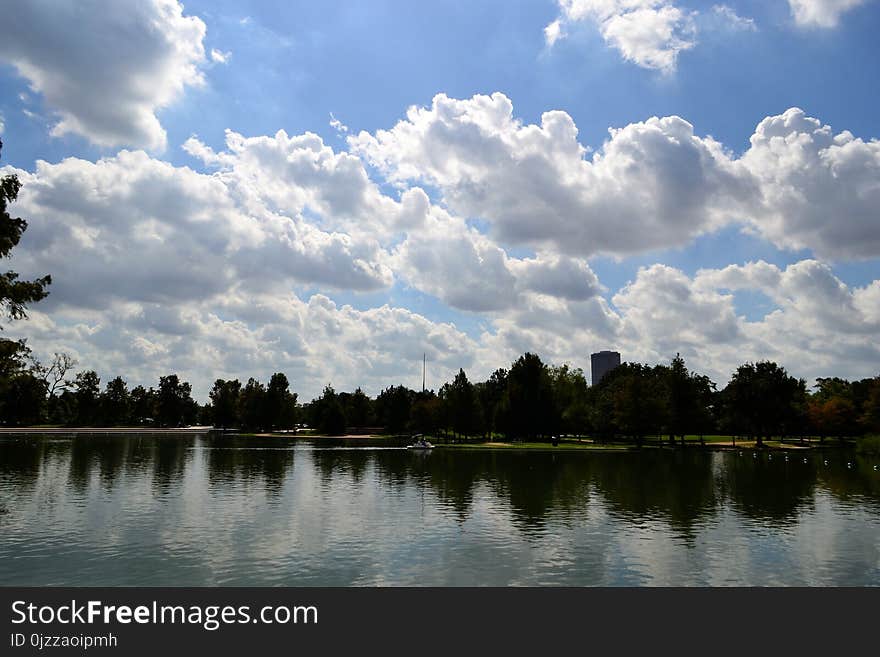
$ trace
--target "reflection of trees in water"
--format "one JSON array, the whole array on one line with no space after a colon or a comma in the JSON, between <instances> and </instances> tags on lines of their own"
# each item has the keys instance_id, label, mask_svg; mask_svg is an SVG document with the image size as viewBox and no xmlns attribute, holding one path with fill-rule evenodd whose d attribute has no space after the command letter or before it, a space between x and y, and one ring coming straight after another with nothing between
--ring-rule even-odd
<instances>
[{"instance_id":1,"label":"reflection of trees in water","mask_svg":"<svg viewBox=\"0 0 880 657\"><path fill-rule=\"evenodd\" d=\"M195 440L190 436L164 436L151 439L153 469L152 488L157 495L169 492L179 485L190 462L193 457L192 447Z\"/></svg>"},{"instance_id":2,"label":"reflection of trees in water","mask_svg":"<svg viewBox=\"0 0 880 657\"><path fill-rule=\"evenodd\" d=\"M538 452L522 453L491 451L472 451L464 452L438 449L429 454L417 452L382 452L382 457L376 459L377 472L381 481L390 488L402 488L413 483L431 489L442 504L452 509L461 522L468 518L474 502L475 489L482 483L486 483L495 496L508 502L516 519L526 526L542 525L548 512L575 512L584 508L588 497L588 489L579 469L576 459L570 460L571 454L554 454Z\"/></svg>"},{"instance_id":3,"label":"reflection of trees in water","mask_svg":"<svg viewBox=\"0 0 880 657\"><path fill-rule=\"evenodd\" d=\"M875 512L880 511L880 472L872 470L879 463L876 457L869 459L849 454L839 456L825 457L818 457L816 461L817 476L821 486L840 501L867 505Z\"/></svg>"},{"instance_id":4,"label":"reflection of trees in water","mask_svg":"<svg viewBox=\"0 0 880 657\"><path fill-rule=\"evenodd\" d=\"M473 503L474 488L486 475L486 464L483 458L456 459L456 454L446 450L436 450L430 454L416 452L407 454L411 469L422 485L430 486L442 504L452 508L460 522L466 520Z\"/></svg>"},{"instance_id":5,"label":"reflection of trees in water","mask_svg":"<svg viewBox=\"0 0 880 657\"><path fill-rule=\"evenodd\" d=\"M564 523L570 523L573 516L585 510L589 501L589 491L583 469L584 461L579 454L556 454L549 452L499 452L486 455L491 456L488 482L495 493L509 502L515 519L524 529L541 528L545 524L548 515L552 513L556 519Z\"/></svg>"},{"instance_id":6,"label":"reflection of trees in water","mask_svg":"<svg viewBox=\"0 0 880 657\"><path fill-rule=\"evenodd\" d=\"M334 478L342 476L349 476L355 484L361 484L367 468L372 459L373 451L362 449L347 449L317 448L310 453L323 484L330 484Z\"/></svg>"},{"instance_id":7,"label":"reflection of trees in water","mask_svg":"<svg viewBox=\"0 0 880 657\"><path fill-rule=\"evenodd\" d=\"M663 450L648 452L592 455L587 461L591 481L614 512L622 516L639 520L648 519L665 521L688 542L694 540L696 527L714 513L719 501L712 474L712 455L699 450Z\"/></svg>"},{"instance_id":8,"label":"reflection of trees in water","mask_svg":"<svg viewBox=\"0 0 880 657\"><path fill-rule=\"evenodd\" d=\"M155 437L126 435L102 436L78 436L69 443L69 483L72 489L80 493L87 489L92 477L96 474L102 486L109 492L116 484L121 474L152 473L152 488L157 493L166 492L180 481L185 471L190 455L188 448L192 445L193 438L189 436L169 436Z\"/></svg>"},{"instance_id":9,"label":"reflection of trees in water","mask_svg":"<svg viewBox=\"0 0 880 657\"><path fill-rule=\"evenodd\" d=\"M428 455L411 453L407 450L389 450L378 452L374 460L377 479L389 489L396 492L408 486L413 478L420 479L425 476L424 466Z\"/></svg>"},{"instance_id":10,"label":"reflection of trees in water","mask_svg":"<svg viewBox=\"0 0 880 657\"><path fill-rule=\"evenodd\" d=\"M99 479L106 491L111 491L119 476L124 470L131 444L130 436L108 439L102 437L97 440L97 464ZM91 441L97 439L87 438Z\"/></svg>"},{"instance_id":11,"label":"reflection of trees in water","mask_svg":"<svg viewBox=\"0 0 880 657\"><path fill-rule=\"evenodd\" d=\"M736 511L748 518L760 521L772 521L778 523L790 523L795 521L803 508L812 508L817 480L816 466L813 459L807 459L807 463L803 463L803 457L796 454L787 456L780 453L771 454L727 453L723 468L717 469L715 485Z\"/></svg>"},{"instance_id":12,"label":"reflection of trees in water","mask_svg":"<svg viewBox=\"0 0 880 657\"><path fill-rule=\"evenodd\" d=\"M233 436L222 436L204 439L202 444L205 448L207 469L209 483L213 486L219 486L235 483L244 483L251 484L262 481L268 497L276 497L280 494L285 480L291 471L294 460L294 453L291 442L283 439Z\"/></svg>"},{"instance_id":13,"label":"reflection of trees in water","mask_svg":"<svg viewBox=\"0 0 880 657\"><path fill-rule=\"evenodd\" d=\"M525 530L540 529L552 514L554 522L573 523L588 509L590 490L595 490L616 515L634 520L661 520L690 543L695 539L698 528L711 520L726 501L739 514L751 519L781 522L793 521L804 509L811 509L817 484L840 499L868 499L872 505L880 505L880 480L866 464L816 471L821 459L809 458L805 465L802 456L790 456L787 463L784 454L741 455L692 449L612 453L577 453L478 451L466 452L439 450L420 458L405 452L377 459L377 469L384 480L393 485L405 485L408 480L428 486L464 520L470 515L475 488L484 481L495 496L510 505L515 520Z\"/></svg>"},{"instance_id":14,"label":"reflection of trees in water","mask_svg":"<svg viewBox=\"0 0 880 657\"><path fill-rule=\"evenodd\" d=\"M82 494L87 490L91 477L97 452L96 444L84 437L77 437L70 442L69 455L68 484L75 492Z\"/></svg>"},{"instance_id":15,"label":"reflection of trees in water","mask_svg":"<svg viewBox=\"0 0 880 657\"><path fill-rule=\"evenodd\" d=\"M46 461L54 455L56 456L67 449L66 445L59 445L57 441L51 442L39 437L9 438L2 437L0 441L0 479L10 484L12 489L25 493L32 492L43 469Z\"/></svg>"},{"instance_id":16,"label":"reflection of trees in water","mask_svg":"<svg viewBox=\"0 0 880 657\"><path fill-rule=\"evenodd\" d=\"M698 449L605 453L434 450L429 452L318 449L310 452L310 459L323 486L335 486L343 477L358 485L375 470L376 486L386 495L422 486L464 522L472 512L477 486L484 485L491 495L510 508L516 525L525 531L541 530L547 523L577 523L589 506L591 492L599 495L615 515L635 520L652 519L663 521L690 541L700 525L712 518L723 503L744 517L774 523L793 522L804 509L811 509L817 487L844 502L880 509L880 473L873 471L874 461L866 461L846 451L810 455L790 454L787 463L784 454L721 453ZM194 457L204 459L210 484L246 483L265 487L268 496L278 496L293 467L293 440L231 436L195 438L188 436L83 436L73 439L34 436L23 438L0 438L0 474L7 488L27 496L52 463L67 475L67 491L82 494L95 476L107 491L118 485L123 472L151 477L154 494L166 493L179 485ZM202 452L190 450L194 446L212 448Z\"/></svg>"}]
</instances>

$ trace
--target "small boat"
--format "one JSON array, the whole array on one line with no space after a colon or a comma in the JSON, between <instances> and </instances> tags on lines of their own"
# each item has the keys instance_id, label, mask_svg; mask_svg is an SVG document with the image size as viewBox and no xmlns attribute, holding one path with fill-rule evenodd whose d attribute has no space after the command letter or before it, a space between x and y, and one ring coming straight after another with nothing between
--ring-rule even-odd
<instances>
[{"instance_id":1,"label":"small boat","mask_svg":"<svg viewBox=\"0 0 880 657\"><path fill-rule=\"evenodd\" d=\"M416 450L430 450L435 447L429 442L420 434L413 437L415 438L413 443L407 446L407 449Z\"/></svg>"}]
</instances>

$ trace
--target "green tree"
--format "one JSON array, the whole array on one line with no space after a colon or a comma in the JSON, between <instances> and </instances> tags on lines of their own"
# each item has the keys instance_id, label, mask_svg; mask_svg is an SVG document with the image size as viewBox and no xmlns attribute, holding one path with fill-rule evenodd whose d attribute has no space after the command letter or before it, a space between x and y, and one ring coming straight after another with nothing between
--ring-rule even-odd
<instances>
[{"instance_id":1,"label":"green tree","mask_svg":"<svg viewBox=\"0 0 880 657\"><path fill-rule=\"evenodd\" d=\"M613 416L616 427L623 434L633 437L640 446L646 436L659 433L664 419L664 405L662 385L662 371L645 365L629 363L624 363L604 377L600 385L605 383L605 379L610 377L613 403Z\"/></svg>"},{"instance_id":2,"label":"green tree","mask_svg":"<svg viewBox=\"0 0 880 657\"><path fill-rule=\"evenodd\" d=\"M191 385L187 382L182 382L176 374L160 377L156 402L157 420L162 427L175 427L190 424L195 421L198 409L196 402L191 398Z\"/></svg>"},{"instance_id":3,"label":"green tree","mask_svg":"<svg viewBox=\"0 0 880 657\"><path fill-rule=\"evenodd\" d=\"M486 432L491 434L499 430L499 417L507 387L508 371L502 367L493 372L489 379L476 385L477 396L479 401Z\"/></svg>"},{"instance_id":4,"label":"green tree","mask_svg":"<svg viewBox=\"0 0 880 657\"><path fill-rule=\"evenodd\" d=\"M94 369L78 372L72 384L76 408L75 422L79 426L93 426L99 418L100 406L100 379Z\"/></svg>"},{"instance_id":5,"label":"green tree","mask_svg":"<svg viewBox=\"0 0 880 657\"><path fill-rule=\"evenodd\" d=\"M131 400L127 385L121 376L118 376L106 383L105 390L101 397L101 408L102 424L107 424L111 426L119 426L125 424L128 420L130 416L130 410Z\"/></svg>"},{"instance_id":6,"label":"green tree","mask_svg":"<svg viewBox=\"0 0 880 657\"><path fill-rule=\"evenodd\" d=\"M29 372L22 372L11 379L4 393L5 402L3 419L10 424L20 426L37 424L41 423L45 413L46 397L46 386L43 380Z\"/></svg>"},{"instance_id":7,"label":"green tree","mask_svg":"<svg viewBox=\"0 0 880 657\"><path fill-rule=\"evenodd\" d=\"M376 416L387 433L399 433L405 431L410 426L411 416L411 409L414 393L403 386L392 386L380 392L375 401Z\"/></svg>"},{"instance_id":8,"label":"green tree","mask_svg":"<svg viewBox=\"0 0 880 657\"><path fill-rule=\"evenodd\" d=\"M264 427L268 429L278 428L289 429L296 425L296 408L297 394L289 392L289 381L284 373L276 373L272 375L266 390L266 398Z\"/></svg>"},{"instance_id":9,"label":"green tree","mask_svg":"<svg viewBox=\"0 0 880 657\"><path fill-rule=\"evenodd\" d=\"M860 423L865 431L873 433L880 433L880 377L876 377L870 384L866 398L861 409Z\"/></svg>"},{"instance_id":10,"label":"green tree","mask_svg":"<svg viewBox=\"0 0 880 657\"><path fill-rule=\"evenodd\" d=\"M156 392L152 387L148 389L140 385L131 390L130 397L130 419L132 423L137 425L154 424L157 414L157 396Z\"/></svg>"},{"instance_id":11,"label":"green tree","mask_svg":"<svg viewBox=\"0 0 880 657\"><path fill-rule=\"evenodd\" d=\"M359 386L351 396L346 409L346 413L349 425L353 427L366 427L371 425L373 418L372 400L363 391Z\"/></svg>"},{"instance_id":12,"label":"green tree","mask_svg":"<svg viewBox=\"0 0 880 657\"><path fill-rule=\"evenodd\" d=\"M583 372L580 368L572 368L567 363L561 366L550 367L549 371L553 393L555 411L559 417L559 431L568 434L581 434L586 432L590 426L589 411L589 387Z\"/></svg>"},{"instance_id":13,"label":"green tree","mask_svg":"<svg viewBox=\"0 0 880 657\"><path fill-rule=\"evenodd\" d=\"M763 361L754 364L748 363L740 366L733 375L723 394L728 413L735 418L734 424L738 430L755 439L758 447L762 447L765 439L775 435L781 436L801 422L800 416L805 413L806 401L806 382L788 375L785 369L773 362Z\"/></svg>"},{"instance_id":14,"label":"green tree","mask_svg":"<svg viewBox=\"0 0 880 657\"><path fill-rule=\"evenodd\" d=\"M344 433L346 426L346 420L342 406L334 389L328 384L324 389L322 395L311 402L313 419L313 423L319 432L331 435L340 435Z\"/></svg>"},{"instance_id":15,"label":"green tree","mask_svg":"<svg viewBox=\"0 0 880 657\"><path fill-rule=\"evenodd\" d=\"M31 355L24 341L0 338L0 421L11 423L40 422L44 411L45 385L40 381L39 373L27 371L26 362ZM47 275L30 281L19 280L19 274L11 270L0 274L0 316L13 320L25 318L28 304L38 302L48 294L47 288L51 283L51 277ZM11 217L8 207L17 199L21 184L16 175L0 176L0 259L10 257L13 249L19 242L28 225L24 219ZM3 145L0 139L0 152Z\"/></svg>"},{"instance_id":16,"label":"green tree","mask_svg":"<svg viewBox=\"0 0 880 657\"><path fill-rule=\"evenodd\" d=\"M19 280L19 275L13 270L0 274L0 307L2 314L11 320L26 318L26 308L29 303L37 302L49 294L46 289L51 283L51 277L47 275L30 281ZM14 174L0 178L0 258L8 258L12 249L18 244L28 225L24 219L14 218L9 214L8 206L16 200L22 184ZM0 150L2 150L2 141L0 141Z\"/></svg>"},{"instance_id":17,"label":"green tree","mask_svg":"<svg viewBox=\"0 0 880 657\"><path fill-rule=\"evenodd\" d=\"M267 396L265 387L254 378L250 378L240 393L240 419L242 428L253 431L260 431L267 428L266 424L268 417L266 410L267 404Z\"/></svg>"},{"instance_id":18,"label":"green tree","mask_svg":"<svg viewBox=\"0 0 880 657\"><path fill-rule=\"evenodd\" d=\"M536 354L526 353L513 364L508 372L506 389L501 411L503 431L510 437L519 438L532 438L551 435L558 430L558 413L554 405L552 386L548 368Z\"/></svg>"},{"instance_id":19,"label":"green tree","mask_svg":"<svg viewBox=\"0 0 880 657\"><path fill-rule=\"evenodd\" d=\"M707 377L689 372L682 357L678 353L668 368L660 367L656 371L664 380L663 400L665 405L664 418L669 436L670 443L674 443L676 437L680 437L683 446L685 443L685 434L692 432L703 435L713 427L712 409L714 398L715 384Z\"/></svg>"},{"instance_id":20,"label":"green tree","mask_svg":"<svg viewBox=\"0 0 880 657\"><path fill-rule=\"evenodd\" d=\"M232 380L217 379L214 384L209 394L213 408L213 424L218 427L227 428L238 426L239 422L239 406L241 390L241 383L238 379Z\"/></svg>"},{"instance_id":21,"label":"green tree","mask_svg":"<svg viewBox=\"0 0 880 657\"><path fill-rule=\"evenodd\" d=\"M479 429L478 413L479 409L474 387L469 381L464 371L460 369L453 382L442 385L440 392L440 398L447 407L449 421L454 432L460 435L470 436Z\"/></svg>"}]
</instances>

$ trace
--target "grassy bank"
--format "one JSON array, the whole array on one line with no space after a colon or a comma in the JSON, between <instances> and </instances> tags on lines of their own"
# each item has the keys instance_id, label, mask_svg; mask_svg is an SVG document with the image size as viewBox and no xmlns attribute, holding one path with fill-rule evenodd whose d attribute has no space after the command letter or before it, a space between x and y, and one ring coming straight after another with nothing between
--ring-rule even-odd
<instances>
[{"instance_id":1,"label":"grassy bank","mask_svg":"<svg viewBox=\"0 0 880 657\"><path fill-rule=\"evenodd\" d=\"M857 440L856 447L857 452L861 455L880 456L880 435L872 435L863 437Z\"/></svg>"},{"instance_id":2,"label":"grassy bank","mask_svg":"<svg viewBox=\"0 0 880 657\"><path fill-rule=\"evenodd\" d=\"M636 448L634 445L622 444L607 444L580 442L560 442L555 448L551 443L543 442L485 442L481 443L463 443L435 444L436 447L444 449L479 450L527 450L538 451L542 450L549 451L623 451Z\"/></svg>"}]
</instances>

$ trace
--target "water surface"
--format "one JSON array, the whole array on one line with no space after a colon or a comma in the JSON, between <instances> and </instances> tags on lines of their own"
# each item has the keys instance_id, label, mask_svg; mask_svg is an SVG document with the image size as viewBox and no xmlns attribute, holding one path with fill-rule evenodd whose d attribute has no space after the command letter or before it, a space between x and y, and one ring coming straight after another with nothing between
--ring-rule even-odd
<instances>
[{"instance_id":1,"label":"water surface","mask_svg":"<svg viewBox=\"0 0 880 657\"><path fill-rule=\"evenodd\" d=\"M846 451L789 455L706 451L699 449L607 453L438 450L416 454L402 449L324 447L278 439L185 436L1 437L0 442L0 585L239 585L243 586L466 585L880 585L880 459L863 460Z\"/></svg>"}]
</instances>

